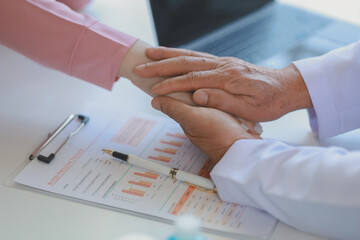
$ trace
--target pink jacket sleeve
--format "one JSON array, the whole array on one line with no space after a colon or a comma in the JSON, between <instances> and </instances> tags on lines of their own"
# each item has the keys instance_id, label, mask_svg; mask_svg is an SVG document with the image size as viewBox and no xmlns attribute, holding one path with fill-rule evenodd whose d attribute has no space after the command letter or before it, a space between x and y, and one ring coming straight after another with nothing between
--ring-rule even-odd
<instances>
[{"instance_id":1,"label":"pink jacket sleeve","mask_svg":"<svg viewBox=\"0 0 360 240\"><path fill-rule=\"evenodd\" d=\"M89 16L77 13L64 4L53 0L0 0L0 43L5 45L44 65L61 71L92 83L107 89L111 89L114 82L121 63L128 50L137 39L107 26L101 23Z\"/></svg>"},{"instance_id":2,"label":"pink jacket sleeve","mask_svg":"<svg viewBox=\"0 0 360 240\"><path fill-rule=\"evenodd\" d=\"M61 2L65 4L71 8L72 9L76 11L80 10L86 6L90 1L91 0L57 0L55 1Z\"/></svg>"}]
</instances>

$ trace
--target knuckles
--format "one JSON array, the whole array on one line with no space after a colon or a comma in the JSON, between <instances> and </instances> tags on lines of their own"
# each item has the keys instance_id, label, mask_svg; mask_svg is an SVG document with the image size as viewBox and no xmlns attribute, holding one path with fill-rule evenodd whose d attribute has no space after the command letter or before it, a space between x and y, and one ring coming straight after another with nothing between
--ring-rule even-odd
<instances>
[{"instance_id":1,"label":"knuckles","mask_svg":"<svg viewBox=\"0 0 360 240\"><path fill-rule=\"evenodd\" d=\"M186 66L190 66L192 63L188 56L180 56L176 58L178 59L177 60L178 64L182 65L186 67Z\"/></svg>"},{"instance_id":2,"label":"knuckles","mask_svg":"<svg viewBox=\"0 0 360 240\"><path fill-rule=\"evenodd\" d=\"M200 72L196 72L193 71L189 72L186 74L184 79L185 83L186 84L190 84L195 82L201 78L201 74Z\"/></svg>"},{"instance_id":3,"label":"knuckles","mask_svg":"<svg viewBox=\"0 0 360 240\"><path fill-rule=\"evenodd\" d=\"M235 57L220 57L220 61L225 63L232 62L236 62L240 60L241 59L239 59Z\"/></svg>"},{"instance_id":4,"label":"knuckles","mask_svg":"<svg viewBox=\"0 0 360 240\"><path fill-rule=\"evenodd\" d=\"M249 75L253 75L255 69L253 68L251 64L244 61L240 59L232 57L225 57L220 60L224 64L220 67L223 77L220 78L221 83L220 84L224 90L226 90L232 92L236 92L243 86L245 82L252 80L252 77Z\"/></svg>"}]
</instances>

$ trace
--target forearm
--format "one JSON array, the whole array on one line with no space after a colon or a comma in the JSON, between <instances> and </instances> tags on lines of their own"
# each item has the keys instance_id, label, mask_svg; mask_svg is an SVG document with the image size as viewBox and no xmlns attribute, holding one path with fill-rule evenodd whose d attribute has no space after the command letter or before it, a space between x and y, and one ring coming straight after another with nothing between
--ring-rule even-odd
<instances>
[{"instance_id":1,"label":"forearm","mask_svg":"<svg viewBox=\"0 0 360 240\"><path fill-rule=\"evenodd\" d=\"M56 0L63 3L67 5L74 10L78 11L79 10L83 9L90 1L91 0Z\"/></svg>"},{"instance_id":2,"label":"forearm","mask_svg":"<svg viewBox=\"0 0 360 240\"><path fill-rule=\"evenodd\" d=\"M358 225L360 221L360 194L358 186L360 179L360 170L359 166L360 152L349 152L340 148L302 147L291 147L277 141L263 140L240 140L234 144L212 171L211 176L218 189L221 200L250 205L263 209L285 223L305 231L336 238L355 239L360 235Z\"/></svg>"},{"instance_id":3,"label":"forearm","mask_svg":"<svg viewBox=\"0 0 360 240\"><path fill-rule=\"evenodd\" d=\"M278 75L279 82L283 90L283 94L284 98L283 98L285 109L284 113L286 113L301 109L313 108L313 105L307 87L299 71L293 63L283 69L279 70L274 70Z\"/></svg>"},{"instance_id":4,"label":"forearm","mask_svg":"<svg viewBox=\"0 0 360 240\"><path fill-rule=\"evenodd\" d=\"M5 45L44 65L92 83L107 89L111 89L115 80L118 69L123 58L136 39L115 29L109 27L99 22L95 19L89 16L77 13L64 4L59 2L47 0L28 0L24 1L0 0L0 43Z\"/></svg>"},{"instance_id":5,"label":"forearm","mask_svg":"<svg viewBox=\"0 0 360 240\"><path fill-rule=\"evenodd\" d=\"M134 73L134 68L139 65L144 63L153 62L153 60L149 59L145 54L146 47L150 45L138 39L134 44L129 50L127 54L121 64L118 73L118 77L124 77L130 80L136 86L151 96L156 96L151 90L152 86L164 79L163 77L159 77L145 78L138 75ZM193 105L192 97L190 92L181 92L177 93L174 93L167 95L187 103Z\"/></svg>"}]
</instances>

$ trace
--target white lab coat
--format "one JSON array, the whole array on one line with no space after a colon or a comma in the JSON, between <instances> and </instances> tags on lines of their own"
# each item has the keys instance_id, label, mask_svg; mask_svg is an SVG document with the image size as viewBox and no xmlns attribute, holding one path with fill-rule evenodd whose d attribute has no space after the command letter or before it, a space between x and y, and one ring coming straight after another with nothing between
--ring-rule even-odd
<instances>
[{"instance_id":1,"label":"white lab coat","mask_svg":"<svg viewBox=\"0 0 360 240\"><path fill-rule=\"evenodd\" d=\"M265 210L281 221L301 230L333 238L348 239L360 239L360 151L349 151L336 147L293 147L275 140L240 140L235 142L211 172L211 176L218 189L220 198L226 201L249 205ZM320 57L302 60L294 63L302 74L308 89L315 108L309 110L310 121L313 131L321 138L333 136L353 129L360 128L360 40L356 43L333 51Z\"/></svg>"}]
</instances>

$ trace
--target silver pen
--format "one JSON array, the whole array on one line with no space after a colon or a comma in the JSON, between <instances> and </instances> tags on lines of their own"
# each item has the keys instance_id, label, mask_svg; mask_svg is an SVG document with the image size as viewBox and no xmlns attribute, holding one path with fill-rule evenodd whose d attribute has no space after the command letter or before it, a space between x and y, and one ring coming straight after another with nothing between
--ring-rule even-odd
<instances>
[{"instance_id":1,"label":"silver pen","mask_svg":"<svg viewBox=\"0 0 360 240\"><path fill-rule=\"evenodd\" d=\"M183 181L184 183L192 185L197 188L202 190L215 192L216 194L217 190L216 187L212 181L212 180L204 177L174 168L147 160L134 155L130 155L107 149L103 149L104 152L115 158L120 159L136 166L140 167L159 173L163 175L167 175L173 179Z\"/></svg>"}]
</instances>

